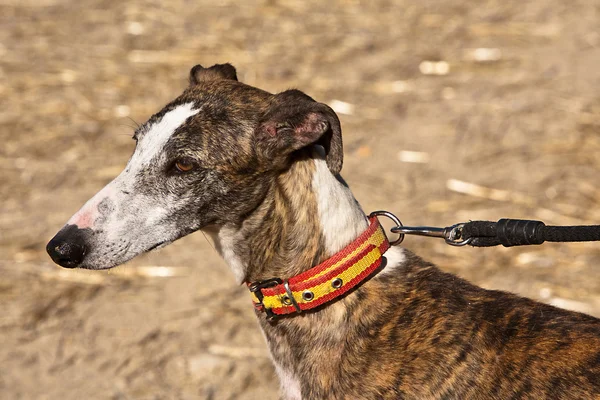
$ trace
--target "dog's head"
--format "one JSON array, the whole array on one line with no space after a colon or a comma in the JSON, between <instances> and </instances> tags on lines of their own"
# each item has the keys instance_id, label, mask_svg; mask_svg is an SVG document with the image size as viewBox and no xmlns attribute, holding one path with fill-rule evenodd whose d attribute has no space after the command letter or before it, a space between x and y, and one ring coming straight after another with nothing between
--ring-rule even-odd
<instances>
[{"instance_id":1,"label":"dog's head","mask_svg":"<svg viewBox=\"0 0 600 400\"><path fill-rule=\"evenodd\" d=\"M71 268L106 269L122 264L139 254L172 242L190 233L210 225L221 226L228 223L239 223L262 202L271 182L292 163L296 155L309 145L320 144L325 148L327 164L334 175L340 171L342 163L342 144L339 120L331 109L297 90L290 90L274 95L237 81L235 68L228 63L207 68L197 65L190 71L190 86L177 98L152 117L135 132L136 148L125 169L77 212L47 245L47 251L57 264Z\"/></svg>"}]
</instances>

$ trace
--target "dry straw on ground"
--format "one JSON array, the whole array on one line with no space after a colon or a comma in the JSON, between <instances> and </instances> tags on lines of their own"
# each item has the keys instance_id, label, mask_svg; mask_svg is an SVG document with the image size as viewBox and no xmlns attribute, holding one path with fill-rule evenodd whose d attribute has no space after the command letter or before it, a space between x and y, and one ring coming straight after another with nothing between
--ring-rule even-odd
<instances>
[{"instance_id":1,"label":"dry straw on ground","mask_svg":"<svg viewBox=\"0 0 600 400\"><path fill-rule=\"evenodd\" d=\"M209 1L129 1L1 0L0 7L0 296L3 311L0 320L0 390L5 398L48 399L110 398L115 399L275 399L278 385L247 296L200 234L192 235L159 252L147 255L113 272L69 271L53 268L43 250L47 240L92 195L121 170L133 148L132 128L181 92L191 65L233 62L244 82L272 91L297 87L337 108L342 119L346 153L344 175L366 210L387 209L398 214L405 224L447 225L471 219L537 218L551 224L600 223L598 176L600 168L600 35L600 11L596 0L528 2L512 0L480 3L465 1L255 1L251 2ZM509 290L558 305L600 315L600 244L553 244L521 249L456 249L433 239L407 238L404 245L447 270L490 288Z\"/></svg>"}]
</instances>

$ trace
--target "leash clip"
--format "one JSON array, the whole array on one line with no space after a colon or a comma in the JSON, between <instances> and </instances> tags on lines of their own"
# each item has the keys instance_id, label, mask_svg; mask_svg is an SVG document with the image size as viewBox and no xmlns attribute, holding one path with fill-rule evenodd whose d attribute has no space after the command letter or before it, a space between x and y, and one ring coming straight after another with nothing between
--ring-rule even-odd
<instances>
[{"instance_id":1,"label":"leash clip","mask_svg":"<svg viewBox=\"0 0 600 400\"><path fill-rule=\"evenodd\" d=\"M423 226L417 227L409 227L403 226L402 222L393 214L390 212L381 210L372 212L369 217L373 217L384 216L392 220L397 225L389 230L392 232L400 236L394 241L390 241L390 246L401 244L406 235L416 235L421 236L443 238L447 244L454 246L464 246L472 242L472 236L466 239L462 239L462 231L466 223L460 223L444 228Z\"/></svg>"},{"instance_id":2,"label":"leash clip","mask_svg":"<svg viewBox=\"0 0 600 400\"><path fill-rule=\"evenodd\" d=\"M443 228L423 226L419 227L410 227L398 226L391 229L392 232L403 235L409 234L421 236L443 238L447 244L454 246L465 246L471 242L472 238L469 238L462 240L462 231L466 223L460 223L451 226Z\"/></svg>"}]
</instances>

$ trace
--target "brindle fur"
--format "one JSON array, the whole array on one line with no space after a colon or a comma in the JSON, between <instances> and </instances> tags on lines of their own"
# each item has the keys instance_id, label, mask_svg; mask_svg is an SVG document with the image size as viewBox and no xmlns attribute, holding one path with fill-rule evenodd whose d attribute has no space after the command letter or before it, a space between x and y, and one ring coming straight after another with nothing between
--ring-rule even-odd
<instances>
[{"instance_id":1,"label":"brindle fur","mask_svg":"<svg viewBox=\"0 0 600 400\"><path fill-rule=\"evenodd\" d=\"M406 251L408 259L394 274L376 275L344 299L314 312L269 322L261 311L257 314L273 357L279 364L299 377L303 399L600 399L600 320L584 314L564 310L507 293L482 289L448 273ZM251 252L246 253L253 266L249 281L278 276L289 277L331 256L315 245L315 238L295 235L302 229L298 220L298 231L290 227L289 215L311 213L314 208L312 196L303 188L310 187L310 176L301 168L293 168L284 175L298 190L289 190L285 208L272 207L257 229L247 231ZM299 261L282 264L280 260L293 260L303 247L305 252ZM280 247L279 242L288 240L294 243L293 248ZM263 256L276 251L276 258ZM308 229L313 230L315 224L307 224ZM247 245L240 241L240 249Z\"/></svg>"},{"instance_id":2,"label":"brindle fur","mask_svg":"<svg viewBox=\"0 0 600 400\"><path fill-rule=\"evenodd\" d=\"M299 376L303 397L309 399L592 399L600 397L600 322L593 317L560 309L503 292L485 290L447 273L409 253L408 261L393 275L375 276L345 299L314 314L282 319L274 324L267 322L263 314L258 315L274 358Z\"/></svg>"},{"instance_id":3,"label":"brindle fur","mask_svg":"<svg viewBox=\"0 0 600 400\"><path fill-rule=\"evenodd\" d=\"M303 399L600 399L600 320L590 316L560 309L507 293L479 288L406 252L406 260L390 272L374 274L369 280L341 299L312 312L268 322L262 312L256 312L277 368L295 378ZM335 176L341 167L341 138L337 118L331 110L294 89L275 96L236 81L235 69L227 64L206 69L198 66L191 71L191 88L149 120L150 124L178 105L189 102L202 105L202 111L177 130L165 149L168 154L185 153L198 162L204 174L191 189L194 200L190 205L191 213L179 217L194 220L193 229L183 230L181 236L199 228L209 231L224 227L235 233L235 256L245 261L244 280L248 282L275 277L288 278L308 269L332 255L326 248L320 225L317 201L311 185L315 167L310 143L320 143L327 151L327 164ZM158 177L139 176L139 190L156 191ZM165 190L181 194L195 175L188 175L188 184L174 179ZM75 225L67 225L67 231L72 234Z\"/></svg>"}]
</instances>

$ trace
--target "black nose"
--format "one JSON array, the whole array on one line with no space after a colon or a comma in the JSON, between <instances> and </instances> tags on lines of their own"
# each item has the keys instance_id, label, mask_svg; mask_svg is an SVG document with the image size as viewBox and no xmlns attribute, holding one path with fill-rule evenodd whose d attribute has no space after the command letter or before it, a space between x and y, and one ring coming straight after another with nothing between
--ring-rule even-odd
<instances>
[{"instance_id":1,"label":"black nose","mask_svg":"<svg viewBox=\"0 0 600 400\"><path fill-rule=\"evenodd\" d=\"M75 225L67 225L56 234L47 245L46 250L54 262L59 265L66 268L74 268L81 264L87 251L86 242L86 238L88 229L84 230L80 229Z\"/></svg>"}]
</instances>

